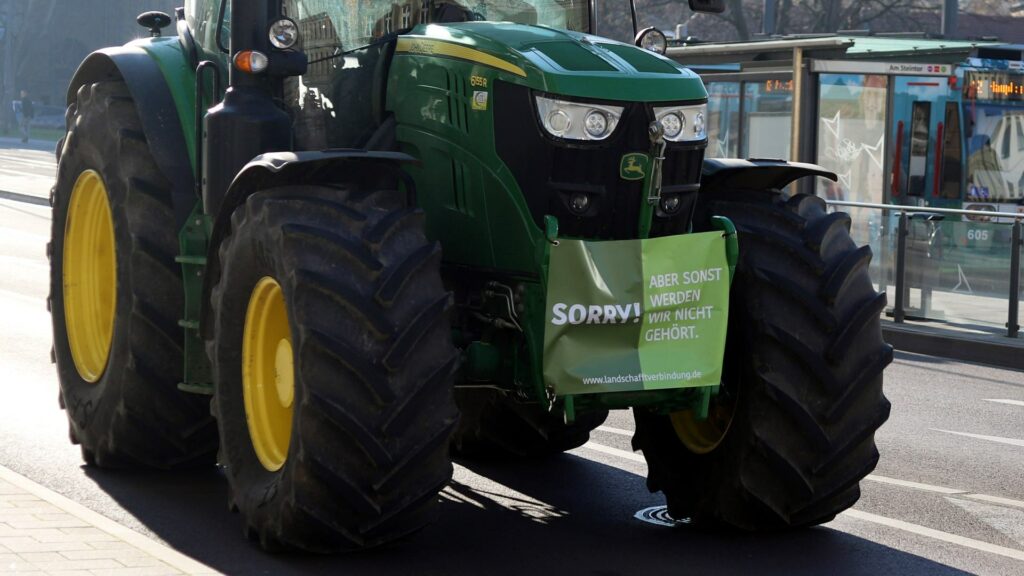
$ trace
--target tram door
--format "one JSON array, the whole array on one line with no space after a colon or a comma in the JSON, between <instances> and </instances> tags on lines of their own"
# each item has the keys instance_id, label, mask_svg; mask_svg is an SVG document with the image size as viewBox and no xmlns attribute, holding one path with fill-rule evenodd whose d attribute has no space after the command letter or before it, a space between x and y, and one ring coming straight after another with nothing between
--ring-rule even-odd
<instances>
[{"instance_id":1,"label":"tram door","mask_svg":"<svg viewBox=\"0 0 1024 576\"><path fill-rule=\"evenodd\" d=\"M927 77L897 76L894 83L892 151L890 197L888 201L899 204L945 207L959 207L962 196L962 143L959 104L945 77Z\"/></svg>"}]
</instances>

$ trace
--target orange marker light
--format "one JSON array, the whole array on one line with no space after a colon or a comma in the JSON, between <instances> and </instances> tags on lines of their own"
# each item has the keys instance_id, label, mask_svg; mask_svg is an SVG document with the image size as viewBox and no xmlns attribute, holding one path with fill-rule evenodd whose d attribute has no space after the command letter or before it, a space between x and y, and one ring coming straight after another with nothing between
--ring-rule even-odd
<instances>
[{"instance_id":1,"label":"orange marker light","mask_svg":"<svg viewBox=\"0 0 1024 576\"><path fill-rule=\"evenodd\" d=\"M259 74L266 70L268 66L268 59L266 55L257 51L248 50L237 53L234 59L234 64L237 69L243 72L253 74Z\"/></svg>"}]
</instances>

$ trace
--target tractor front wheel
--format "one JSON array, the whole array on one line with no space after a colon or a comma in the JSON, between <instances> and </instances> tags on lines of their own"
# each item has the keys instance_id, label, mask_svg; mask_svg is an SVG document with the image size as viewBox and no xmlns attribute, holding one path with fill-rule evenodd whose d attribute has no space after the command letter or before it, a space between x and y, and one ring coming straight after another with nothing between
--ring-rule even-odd
<instances>
[{"instance_id":1,"label":"tractor front wheel","mask_svg":"<svg viewBox=\"0 0 1024 576\"><path fill-rule=\"evenodd\" d=\"M295 186L258 191L233 213L231 232L219 249L220 271L212 290L213 338L208 344L216 385L214 408L221 434L221 457L231 492L229 505L242 513L247 533L269 549L288 548L327 552L364 548L395 540L422 528L437 512L438 494L453 474L447 446L458 418L451 387L457 360L448 319L451 298L440 279L440 248L424 236L422 212L404 206L404 194L392 189L366 191L367 185Z\"/></svg>"},{"instance_id":2,"label":"tractor front wheel","mask_svg":"<svg viewBox=\"0 0 1024 576\"><path fill-rule=\"evenodd\" d=\"M822 199L802 194L787 198L776 191L715 192L697 220L707 223L712 215L728 216L739 229L741 253L731 293L729 328L720 393L715 397L708 418L701 420L686 412L664 415L637 409L634 448L643 451L649 467L648 488L665 494L671 517L688 518L696 525L721 525L748 530L770 530L824 523L855 503L859 496L859 481L875 467L878 457L873 435L888 417L890 406L882 392L882 371L892 358L891 347L883 342L879 322L886 295L875 292L868 275L871 249L856 247L849 234L850 217L842 213L828 213Z\"/></svg>"}]
</instances>

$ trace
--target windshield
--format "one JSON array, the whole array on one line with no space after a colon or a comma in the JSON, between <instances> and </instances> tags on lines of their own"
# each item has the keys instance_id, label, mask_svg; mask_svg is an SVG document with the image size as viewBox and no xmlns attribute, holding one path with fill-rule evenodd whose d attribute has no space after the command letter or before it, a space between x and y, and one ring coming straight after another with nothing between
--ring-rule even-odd
<instances>
[{"instance_id":1,"label":"windshield","mask_svg":"<svg viewBox=\"0 0 1024 576\"><path fill-rule=\"evenodd\" d=\"M688 30L690 21L697 13L690 10L684 0L608 0L595 1L594 26L593 34L628 43L633 43L636 35L640 31L650 27L656 28L671 38L685 37L692 33Z\"/></svg>"},{"instance_id":2,"label":"windshield","mask_svg":"<svg viewBox=\"0 0 1024 576\"><path fill-rule=\"evenodd\" d=\"M284 4L287 15L298 22L306 38L312 37L346 51L366 45L386 34L410 28L422 23L437 23L481 20L504 21L533 25L541 25L578 31L586 31L589 23L589 2L584 0L466 0L459 2L432 0L407 0L402 3L378 0L347 2L336 0L286 0Z\"/></svg>"}]
</instances>

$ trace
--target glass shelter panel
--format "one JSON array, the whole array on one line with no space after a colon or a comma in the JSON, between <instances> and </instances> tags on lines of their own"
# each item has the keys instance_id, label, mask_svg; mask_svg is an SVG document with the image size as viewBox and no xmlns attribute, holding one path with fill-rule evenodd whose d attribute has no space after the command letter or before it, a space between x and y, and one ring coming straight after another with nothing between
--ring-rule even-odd
<instances>
[{"instance_id":1,"label":"glass shelter panel","mask_svg":"<svg viewBox=\"0 0 1024 576\"><path fill-rule=\"evenodd\" d=\"M709 143L706 153L708 157L719 158L732 158L737 157L739 152L740 102L740 82L712 82L707 84L707 90L709 94L707 127Z\"/></svg>"},{"instance_id":2,"label":"glass shelter panel","mask_svg":"<svg viewBox=\"0 0 1024 576\"><path fill-rule=\"evenodd\" d=\"M885 136L888 78L882 75L822 74L819 80L817 163L839 175L837 183L821 178L817 179L818 195L826 199L872 203L883 203L886 143ZM882 264L891 254L890 246L882 239L884 216L878 211L853 208L842 208L852 216L851 233L857 243L870 245L875 255L871 265L872 278L878 283Z\"/></svg>"},{"instance_id":3,"label":"glass shelter panel","mask_svg":"<svg viewBox=\"0 0 1024 576\"><path fill-rule=\"evenodd\" d=\"M822 74L820 78L817 162L824 167L839 174L839 181L834 183L819 179L819 194L827 199L879 203L883 202L887 77L878 75Z\"/></svg>"},{"instance_id":4,"label":"glass shelter panel","mask_svg":"<svg viewBox=\"0 0 1024 576\"><path fill-rule=\"evenodd\" d=\"M740 156L750 158L790 159L793 100L792 85L791 81L770 80L763 82L744 82L744 112L743 119L744 133L740 148Z\"/></svg>"},{"instance_id":5,"label":"glass shelter panel","mask_svg":"<svg viewBox=\"0 0 1024 576\"><path fill-rule=\"evenodd\" d=\"M1010 266L1010 242L1012 227L1008 222L961 219L955 216L927 218L925 214L913 214L909 222L907 240L905 301L907 318L944 321L970 331L997 333L1004 331L1008 310ZM889 285L890 303L895 301L895 287Z\"/></svg>"}]
</instances>

